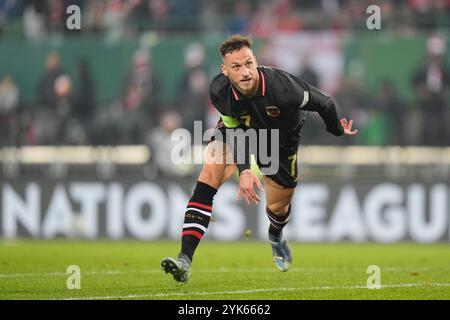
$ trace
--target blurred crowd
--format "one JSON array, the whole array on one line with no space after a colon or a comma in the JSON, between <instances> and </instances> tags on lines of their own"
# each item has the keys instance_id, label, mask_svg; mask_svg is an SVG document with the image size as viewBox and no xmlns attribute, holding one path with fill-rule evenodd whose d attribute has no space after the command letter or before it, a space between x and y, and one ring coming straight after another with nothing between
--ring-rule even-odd
<instances>
[{"instance_id":1,"label":"blurred crowd","mask_svg":"<svg viewBox=\"0 0 450 320\"><path fill-rule=\"evenodd\" d=\"M23 37L32 40L38 40L53 34L64 33L66 26L66 8L73 3L81 8L83 35L103 35L112 41L139 35L143 32L150 31L162 33L183 32L216 31L230 33L250 33L258 37L269 37L278 31L289 32L316 29L349 30L360 30L366 27L366 8L370 5L378 5L381 10L383 29L389 29L396 32L409 33L421 28L446 29L450 28L450 0L444 0L259 0L120 0L0 0L0 36ZM82 34L70 31L70 35Z\"/></svg>"},{"instance_id":2,"label":"blurred crowd","mask_svg":"<svg viewBox=\"0 0 450 320\"><path fill-rule=\"evenodd\" d=\"M184 70L171 101L165 102L161 101L162 82L153 65L150 50L145 48L138 48L133 55L123 82L122 90L114 100L106 105L100 105L96 96L96 86L88 59L79 59L76 76L80 83L75 89L72 78L66 73L60 54L52 51L46 58L42 74L36 86L36 96L31 105L22 101L19 88L11 76L5 75L0 78L0 145L80 145L84 144L103 145L138 144L151 143L162 146L161 138L155 139L151 136L156 132L159 138L164 131L169 135L176 128L185 128L194 134L194 120L202 121L204 130L214 127L219 115L211 105L209 98L209 84L213 76L205 62L205 49L201 43L192 43L184 49ZM334 140L321 132L323 128L322 120L315 114L311 112L304 130L305 142L315 144L355 143L369 145L413 145L446 146L450 140L450 131L447 125L450 119L449 95L450 75L444 60L445 43L440 37L430 37L427 43L427 54L422 64L417 67L410 80L410 86L415 95L412 101L406 101L398 94L394 84L388 79L381 81L374 93L364 90L360 76L351 73L342 79L334 96L338 104L340 114L353 119L361 134L355 139ZM320 88L319 74L306 62L301 72L296 75L310 84Z\"/></svg>"},{"instance_id":3,"label":"blurred crowd","mask_svg":"<svg viewBox=\"0 0 450 320\"><path fill-rule=\"evenodd\" d=\"M20 89L11 76L0 74L0 146L9 145L114 145L154 143L153 134L167 130L165 123L177 123L175 128L185 128L194 133L194 120L202 121L203 131L216 124L218 115L209 103L209 84L212 76L205 63L205 49L201 43L192 43L185 48L184 59L184 70L170 102L163 102L161 98L162 82L153 65L151 53L148 48L138 48L132 56L125 76L122 80L122 89L112 101L100 102L97 96L96 85L88 58L81 58L78 62L75 75L71 77L64 66L64 60L60 53L55 51L48 54L43 64L42 73L35 85L35 96L31 102L21 99ZM74 77L79 85L74 86Z\"/></svg>"},{"instance_id":4,"label":"blurred crowd","mask_svg":"<svg viewBox=\"0 0 450 320\"><path fill-rule=\"evenodd\" d=\"M152 148L162 171L171 151L170 135L176 128L186 128L193 134L195 120L202 121L204 130L215 126L219 116L211 105L209 98L209 84L214 74L207 68L205 48L196 42L185 47L183 76L178 81L176 93L169 102L161 100L163 82L154 67L150 49L138 48L132 56L122 88L115 99L106 106L99 103L89 59L83 58L78 61L76 75L79 85L75 86L64 65L64 58L57 52L50 52L43 63L43 72L36 86L36 95L32 105L23 101L20 88L11 76L0 73L0 145L101 145L146 144ZM304 0L249 1L155 0L112 0L74 1L0 0L0 36L20 35L31 40L39 40L55 32L64 33L65 9L68 4L79 4L83 13L83 34L105 35L108 39L115 40L150 30L161 32L215 30L228 33L250 33L255 37L264 38L280 30L288 32L314 28L331 28L335 30L361 27L361 23L365 23L365 1L339 0L308 1ZM338 104L340 113L353 120L360 133L356 139L335 139L324 132L320 118L311 113L304 129L304 143L311 144L415 145L448 146L450 130L446 124L450 121L449 102L450 75L445 62L445 41L432 36L427 43L426 57L411 77L410 85L415 95L412 101L402 99L392 81L386 80L380 82L375 92L366 92L358 75L351 74L343 79L334 95ZM449 20L440 16L449 13L450 0L410 0L406 1L370 1L380 5L383 19L393 30L402 31L423 27L437 28L443 23L449 25ZM297 75L310 84L320 87L318 71L306 63L301 72ZM20 21L20 26L12 27L14 21ZM166 172L175 170L170 165Z\"/></svg>"}]
</instances>

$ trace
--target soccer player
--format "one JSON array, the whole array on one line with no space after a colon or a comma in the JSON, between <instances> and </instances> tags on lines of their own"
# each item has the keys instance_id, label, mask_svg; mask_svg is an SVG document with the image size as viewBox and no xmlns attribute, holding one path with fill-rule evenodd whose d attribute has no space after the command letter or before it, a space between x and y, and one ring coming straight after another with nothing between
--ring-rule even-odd
<instances>
[{"instance_id":1,"label":"soccer player","mask_svg":"<svg viewBox=\"0 0 450 320\"><path fill-rule=\"evenodd\" d=\"M177 258L164 258L161 262L162 270L171 274L176 281L185 283L189 280L193 255L209 224L212 210L213 199L219 187L238 169L239 173L239 185L238 200L243 199L249 204L258 204L260 200L254 186L266 194L266 210L270 223L268 237L272 248L273 262L282 271L287 271L292 261L291 251L282 231L289 220L291 212L291 202L298 180L297 155L301 129L306 118L306 111L316 111L325 122L327 130L336 136L357 134L357 130L352 130L352 120L339 119L333 99L296 77L279 69L259 66L253 53L251 39L241 35L233 35L222 42L219 49L224 62L221 66L222 72L213 79L210 88L211 101L222 116L215 130L221 133L222 140L213 137L207 148L207 156L191 198L188 202L182 232L181 251ZM278 150L269 150L279 155L277 161L278 171L263 176L264 189L259 179L251 169L248 155L241 161L236 161L239 152L248 153L248 148L230 148L227 133L230 129L237 130L259 129L278 130L279 136ZM234 161L221 161L231 153ZM262 165L257 157L257 162L263 174L266 166Z\"/></svg>"}]
</instances>

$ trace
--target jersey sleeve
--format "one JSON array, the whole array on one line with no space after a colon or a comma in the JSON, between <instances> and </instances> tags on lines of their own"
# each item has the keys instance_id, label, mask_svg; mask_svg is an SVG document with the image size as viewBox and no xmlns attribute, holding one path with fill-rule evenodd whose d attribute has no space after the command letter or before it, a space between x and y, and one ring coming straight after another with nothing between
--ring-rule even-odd
<instances>
[{"instance_id":1,"label":"jersey sleeve","mask_svg":"<svg viewBox=\"0 0 450 320\"><path fill-rule=\"evenodd\" d=\"M307 111L313 111L318 112L321 117L324 121L326 125L327 131L334 135L339 136L343 135L344 129L340 121L338 116L336 104L334 100L329 96L325 94L318 89L311 85L307 85L308 87L307 95L307 99L304 98L305 102L302 108Z\"/></svg>"},{"instance_id":2,"label":"jersey sleeve","mask_svg":"<svg viewBox=\"0 0 450 320\"><path fill-rule=\"evenodd\" d=\"M212 105L217 109L220 114L221 119L226 128L235 128L239 126L239 122L238 119L228 115L226 115L219 98L219 96L214 87L214 81L211 85L210 90L210 97Z\"/></svg>"},{"instance_id":3,"label":"jersey sleeve","mask_svg":"<svg viewBox=\"0 0 450 320\"><path fill-rule=\"evenodd\" d=\"M294 98L297 103L299 108L308 111L318 112L321 117L324 121L326 125L327 131L337 136L344 134L344 129L341 124L337 113L337 109L334 100L313 86L290 74L288 74L289 78L292 83Z\"/></svg>"}]
</instances>

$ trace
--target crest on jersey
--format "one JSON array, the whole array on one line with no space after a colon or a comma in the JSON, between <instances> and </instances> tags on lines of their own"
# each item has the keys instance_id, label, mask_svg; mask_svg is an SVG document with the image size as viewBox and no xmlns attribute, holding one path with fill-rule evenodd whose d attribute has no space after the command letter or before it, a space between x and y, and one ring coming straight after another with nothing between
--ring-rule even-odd
<instances>
[{"instance_id":1,"label":"crest on jersey","mask_svg":"<svg viewBox=\"0 0 450 320\"><path fill-rule=\"evenodd\" d=\"M278 117L280 114L280 109L276 106L268 106L264 108L268 116L272 118Z\"/></svg>"}]
</instances>

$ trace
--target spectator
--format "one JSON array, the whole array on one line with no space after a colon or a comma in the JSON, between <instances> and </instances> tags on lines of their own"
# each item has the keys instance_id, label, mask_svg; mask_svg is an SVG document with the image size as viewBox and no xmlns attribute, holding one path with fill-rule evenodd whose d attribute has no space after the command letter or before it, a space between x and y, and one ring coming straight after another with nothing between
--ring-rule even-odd
<instances>
[{"instance_id":1,"label":"spectator","mask_svg":"<svg viewBox=\"0 0 450 320\"><path fill-rule=\"evenodd\" d=\"M48 2L47 0L48 6L48 15L47 19L49 31L52 33L60 33L64 30L65 26L65 11L66 9L62 0L49 0Z\"/></svg>"},{"instance_id":2,"label":"spectator","mask_svg":"<svg viewBox=\"0 0 450 320\"><path fill-rule=\"evenodd\" d=\"M148 0L149 9L151 13L152 25L152 30L159 32L163 32L168 29L170 9L169 4L167 0Z\"/></svg>"},{"instance_id":3,"label":"spectator","mask_svg":"<svg viewBox=\"0 0 450 320\"><path fill-rule=\"evenodd\" d=\"M149 50L145 48L139 48L134 54L131 69L125 80L125 88L122 100L122 110L120 117L116 119L116 126L120 132L124 143L143 143L144 133L147 128L152 128L157 124L155 120L158 116L160 111L160 101L161 83L153 67Z\"/></svg>"},{"instance_id":4,"label":"spectator","mask_svg":"<svg viewBox=\"0 0 450 320\"><path fill-rule=\"evenodd\" d=\"M84 135L85 139L90 140L91 125L92 125L96 109L95 86L88 60L85 57L79 60L77 69L79 85L74 97L72 114L70 115L76 120L79 127L78 129L84 131L79 135Z\"/></svg>"},{"instance_id":5,"label":"spectator","mask_svg":"<svg viewBox=\"0 0 450 320\"><path fill-rule=\"evenodd\" d=\"M97 1L86 1L85 23L87 30L93 34L98 35L103 31L103 24L105 8L106 4L104 0L99 0Z\"/></svg>"},{"instance_id":6,"label":"spectator","mask_svg":"<svg viewBox=\"0 0 450 320\"><path fill-rule=\"evenodd\" d=\"M46 35L46 18L45 14L47 9L46 1L32 0L28 0L25 5L23 16L23 24L25 37L30 40L39 40L43 39Z\"/></svg>"},{"instance_id":7,"label":"spectator","mask_svg":"<svg viewBox=\"0 0 450 320\"><path fill-rule=\"evenodd\" d=\"M303 67L301 72L299 75L300 79L301 79L317 88L319 87L319 79L318 75L312 67L310 57L306 56L303 62Z\"/></svg>"},{"instance_id":8,"label":"spectator","mask_svg":"<svg viewBox=\"0 0 450 320\"><path fill-rule=\"evenodd\" d=\"M413 84L417 97L423 123L422 138L423 136L422 144L438 146L447 145L446 136L447 93L450 82L450 77L449 72L445 66L443 59L445 51L445 42L440 38L436 36L431 36L427 42L427 48L428 54L426 62L416 70L413 76Z\"/></svg>"},{"instance_id":9,"label":"spectator","mask_svg":"<svg viewBox=\"0 0 450 320\"><path fill-rule=\"evenodd\" d=\"M182 0L170 0L170 13L171 17L166 17L172 19L170 25L174 30L187 31L198 31L200 27L198 16L200 12L200 0L192 0L188 1Z\"/></svg>"},{"instance_id":10,"label":"spectator","mask_svg":"<svg viewBox=\"0 0 450 320\"><path fill-rule=\"evenodd\" d=\"M405 145L405 128L404 123L407 115L404 111L404 105L399 96L397 95L394 84L388 80L383 80L377 92L374 104L385 118L386 125L385 129L389 131L389 136L386 138L388 143L394 145Z\"/></svg>"},{"instance_id":11,"label":"spectator","mask_svg":"<svg viewBox=\"0 0 450 320\"><path fill-rule=\"evenodd\" d=\"M293 33L297 32L303 29L303 23L297 15L294 7L291 0L275 0L274 5L273 12L277 18L277 28L278 32Z\"/></svg>"},{"instance_id":12,"label":"spectator","mask_svg":"<svg viewBox=\"0 0 450 320\"><path fill-rule=\"evenodd\" d=\"M366 123L364 127L361 131L360 140L364 145L369 145L384 146L387 144L391 125L388 120L386 114L382 113L378 107L371 106L367 113L367 119Z\"/></svg>"},{"instance_id":13,"label":"spectator","mask_svg":"<svg viewBox=\"0 0 450 320\"><path fill-rule=\"evenodd\" d=\"M41 106L46 109L55 110L57 98L54 89L55 82L58 77L63 74L61 66L61 59L60 55L56 52L52 52L47 55L46 60L45 69L43 74L39 81L37 91L38 96L38 100Z\"/></svg>"},{"instance_id":14,"label":"spectator","mask_svg":"<svg viewBox=\"0 0 450 320\"><path fill-rule=\"evenodd\" d=\"M9 23L14 22L14 20L22 15L22 3L16 0L0 0L0 38L6 30L8 26Z\"/></svg>"},{"instance_id":15,"label":"spectator","mask_svg":"<svg viewBox=\"0 0 450 320\"><path fill-rule=\"evenodd\" d=\"M368 105L370 100L368 96L362 87L362 80L361 75L356 72L349 77L343 79L336 95L336 100L338 103L340 113L354 120L362 130L367 125L369 113Z\"/></svg>"},{"instance_id":16,"label":"spectator","mask_svg":"<svg viewBox=\"0 0 450 320\"><path fill-rule=\"evenodd\" d=\"M160 175L167 177L181 177L186 176L192 173L193 168L189 159L186 159L187 164L178 164L174 161L172 153L176 150L187 153L182 153L175 155L180 157L189 156L189 152L191 145L191 141L186 140L178 141L172 139L172 134L176 129L180 128L181 122L181 116L176 112L172 111L163 112L157 127L153 129L147 137L147 141L150 147L152 156L152 161L156 167Z\"/></svg>"},{"instance_id":17,"label":"spectator","mask_svg":"<svg viewBox=\"0 0 450 320\"><path fill-rule=\"evenodd\" d=\"M230 34L246 34L249 29L250 21L251 5L247 1L239 0L234 3L233 10L233 14L230 20L228 29Z\"/></svg>"},{"instance_id":18,"label":"spectator","mask_svg":"<svg viewBox=\"0 0 450 320\"><path fill-rule=\"evenodd\" d=\"M183 114L183 122L182 126L187 129L193 134L194 130L194 121L201 121L204 125L209 101L209 78L207 70L204 64L205 55L204 48L200 43L193 43L186 48L185 53L185 66L186 70L179 87L178 104L179 108L179 112ZM206 130L205 126L203 129Z\"/></svg>"},{"instance_id":19,"label":"spectator","mask_svg":"<svg viewBox=\"0 0 450 320\"><path fill-rule=\"evenodd\" d=\"M273 15L271 3L264 1L259 3L255 13L252 17L250 24L250 33L255 37L259 37L265 39L269 39L276 31L276 19Z\"/></svg>"},{"instance_id":20,"label":"spectator","mask_svg":"<svg viewBox=\"0 0 450 320\"><path fill-rule=\"evenodd\" d=\"M9 145L15 145L16 140L18 137L18 131L19 127L18 123L19 113L18 111L19 107L19 90L13 80L10 76L5 76L0 83L0 146Z\"/></svg>"},{"instance_id":21,"label":"spectator","mask_svg":"<svg viewBox=\"0 0 450 320\"><path fill-rule=\"evenodd\" d=\"M56 97L56 109L55 107L56 115L56 127L55 144L82 144L86 142L86 138L83 131L80 128L79 121L73 116L74 100L73 87L71 78L65 74L61 74L55 81L54 86L54 90Z\"/></svg>"},{"instance_id":22,"label":"spectator","mask_svg":"<svg viewBox=\"0 0 450 320\"><path fill-rule=\"evenodd\" d=\"M79 88L77 93L76 93L74 110L73 114L82 122L86 122L90 120L93 116L95 112L96 101L95 94L95 85L94 80L92 77L92 73L89 62L86 58L79 59L77 71L78 73Z\"/></svg>"},{"instance_id":23,"label":"spectator","mask_svg":"<svg viewBox=\"0 0 450 320\"><path fill-rule=\"evenodd\" d=\"M58 137L59 126L58 99L55 89L55 84L57 79L64 74L61 65L61 58L58 52L52 52L47 55L45 63L45 70L38 83L37 90L37 95L38 107L34 113L36 121L36 132L38 143L43 144L55 144Z\"/></svg>"},{"instance_id":24,"label":"spectator","mask_svg":"<svg viewBox=\"0 0 450 320\"><path fill-rule=\"evenodd\" d=\"M38 143L43 144L79 144L86 143L86 137L84 132L80 127L80 123L74 116L74 101L73 82L70 76L62 71L59 54L53 52L48 55L46 61L46 69L38 85L38 96L40 103L40 107L35 111L36 123L36 132Z\"/></svg>"},{"instance_id":25,"label":"spectator","mask_svg":"<svg viewBox=\"0 0 450 320\"><path fill-rule=\"evenodd\" d=\"M308 120L306 123L302 134L306 137L305 140L313 144L315 143L317 144L321 142L317 139L323 139L321 134L319 134L322 129L322 119L317 114L313 113L307 113ZM299 74L299 78L313 86L319 88L319 78L317 74L313 69L311 65L309 57L305 57L303 63L303 67L301 73Z\"/></svg>"},{"instance_id":26,"label":"spectator","mask_svg":"<svg viewBox=\"0 0 450 320\"><path fill-rule=\"evenodd\" d=\"M137 1L108 0L106 1L105 11L103 15L103 27L105 28L107 41L114 43L122 39L126 34L126 22L127 18L130 13L138 3Z\"/></svg>"}]
</instances>

